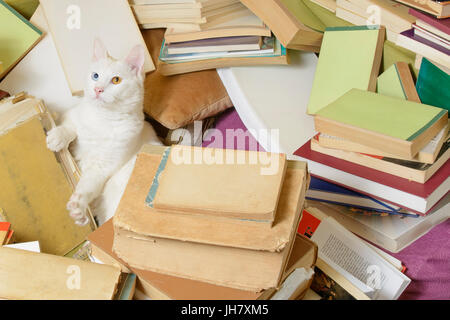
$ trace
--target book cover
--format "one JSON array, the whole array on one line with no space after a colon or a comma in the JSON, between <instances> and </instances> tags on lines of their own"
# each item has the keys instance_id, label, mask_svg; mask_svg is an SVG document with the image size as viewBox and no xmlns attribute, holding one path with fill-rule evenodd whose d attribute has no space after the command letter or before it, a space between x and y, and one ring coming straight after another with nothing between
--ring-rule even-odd
<instances>
[{"instance_id":1,"label":"book cover","mask_svg":"<svg viewBox=\"0 0 450 320\"><path fill-rule=\"evenodd\" d=\"M345 27L327 28L325 32L314 80L310 98L307 109L309 114L315 114L320 110L338 98L350 89L354 88L358 88L362 90L375 91L377 78L381 62L382 51L385 34L385 29L374 26L364 27L354 26L352 27Z\"/></svg>"},{"instance_id":2,"label":"book cover","mask_svg":"<svg viewBox=\"0 0 450 320\"><path fill-rule=\"evenodd\" d=\"M416 90L414 81L408 64L404 62L396 62L379 76L377 80L377 93L389 96L417 102L417 103L421 103L421 102Z\"/></svg>"},{"instance_id":3,"label":"book cover","mask_svg":"<svg viewBox=\"0 0 450 320\"><path fill-rule=\"evenodd\" d=\"M1 64L0 69L0 79L2 79L40 40L43 34L39 29L27 20L19 13L4 1L0 0L0 41L2 48L0 51L0 60Z\"/></svg>"},{"instance_id":4,"label":"book cover","mask_svg":"<svg viewBox=\"0 0 450 320\"><path fill-rule=\"evenodd\" d=\"M417 91L423 103L450 110L450 75L437 67L427 59L423 57L416 86Z\"/></svg>"}]
</instances>

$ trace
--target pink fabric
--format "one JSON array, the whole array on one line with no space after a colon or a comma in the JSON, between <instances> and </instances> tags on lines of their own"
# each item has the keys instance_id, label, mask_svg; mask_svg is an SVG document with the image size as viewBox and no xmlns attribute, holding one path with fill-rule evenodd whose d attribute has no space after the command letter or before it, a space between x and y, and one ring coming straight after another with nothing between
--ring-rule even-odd
<instances>
[{"instance_id":1,"label":"pink fabric","mask_svg":"<svg viewBox=\"0 0 450 320\"><path fill-rule=\"evenodd\" d=\"M419 300L432 299L450 299L450 220L447 221L435 227L426 234L404 249L400 252L395 254L388 252L389 253L403 262L407 269L406 274L412 281L400 297L399 299ZM247 131L245 126L234 109L230 109L223 113L219 118L216 124L216 128L222 132L222 136L226 139L226 130L240 130L241 135ZM209 139L207 135L202 146L206 147L220 147L242 149L248 150L251 145L253 150L259 146L259 150L264 150L248 132L248 139L245 144L238 144L237 141L216 141Z\"/></svg>"}]
</instances>

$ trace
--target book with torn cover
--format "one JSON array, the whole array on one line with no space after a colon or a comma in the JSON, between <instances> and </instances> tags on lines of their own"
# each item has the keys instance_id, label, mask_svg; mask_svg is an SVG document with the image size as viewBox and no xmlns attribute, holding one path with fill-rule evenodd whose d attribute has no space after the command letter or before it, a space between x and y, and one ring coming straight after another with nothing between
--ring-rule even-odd
<instances>
[{"instance_id":1,"label":"book with torn cover","mask_svg":"<svg viewBox=\"0 0 450 320\"><path fill-rule=\"evenodd\" d=\"M156 174L165 148L153 146L145 146L138 156L134 170L114 217L115 236L114 241L114 252L132 267L247 290L260 290L278 286L283 279L283 275L292 247L296 227L299 220L309 179L307 168L304 162L288 161L284 183L281 192L274 225L234 219L213 219L201 216L173 214L168 218L168 213L159 211L146 205L145 200L150 186Z\"/></svg>"},{"instance_id":2,"label":"book with torn cover","mask_svg":"<svg viewBox=\"0 0 450 320\"><path fill-rule=\"evenodd\" d=\"M104 263L120 266L123 272L133 272L138 276L137 287L151 299L158 300L260 300L269 299L278 289L272 288L259 292L241 290L169 275L128 267L125 262L118 257L113 251L113 244L114 232L112 220L109 220L87 237L90 242L92 256ZM298 268L304 268L308 269L313 267L316 261L317 255L317 246L308 238L297 235L286 269L286 274L289 275ZM300 291L296 298L301 297L306 291L303 286L293 286Z\"/></svg>"},{"instance_id":3,"label":"book with torn cover","mask_svg":"<svg viewBox=\"0 0 450 320\"><path fill-rule=\"evenodd\" d=\"M273 32L284 46L289 49L319 52L323 36L321 30L325 29L322 23L309 9L303 2L294 0L268 0L264 1L254 0L242 0L242 3L258 16Z\"/></svg>"},{"instance_id":4,"label":"book with torn cover","mask_svg":"<svg viewBox=\"0 0 450 320\"><path fill-rule=\"evenodd\" d=\"M198 214L217 217L270 222L274 221L287 163L285 154L280 154L252 151L176 146L166 149L145 201L149 206L161 211L183 214ZM233 161L229 163L230 156L234 157ZM211 165L210 161L215 161Z\"/></svg>"},{"instance_id":5,"label":"book with torn cover","mask_svg":"<svg viewBox=\"0 0 450 320\"><path fill-rule=\"evenodd\" d=\"M385 34L385 29L377 26L353 26L351 27L341 27L327 28L325 32L320 54L314 79L310 99L308 105L308 114L315 114L320 110L341 96L349 90L353 88L358 88L362 90L376 91L376 82L381 62L382 52Z\"/></svg>"},{"instance_id":6,"label":"book with torn cover","mask_svg":"<svg viewBox=\"0 0 450 320\"><path fill-rule=\"evenodd\" d=\"M443 109L398 98L394 98L358 89L352 89L316 113L314 121L316 131L333 136L337 136L361 144L385 151L400 157L413 157L435 137L448 123L448 111Z\"/></svg>"},{"instance_id":7,"label":"book with torn cover","mask_svg":"<svg viewBox=\"0 0 450 320\"><path fill-rule=\"evenodd\" d=\"M40 40L43 34L40 30L4 1L0 0L0 41L2 48L0 51L0 80L33 48Z\"/></svg>"},{"instance_id":8,"label":"book with torn cover","mask_svg":"<svg viewBox=\"0 0 450 320\"><path fill-rule=\"evenodd\" d=\"M4 247L0 247L0 298L16 300L110 300L114 297L121 272L118 267L93 263L59 256Z\"/></svg>"},{"instance_id":9,"label":"book with torn cover","mask_svg":"<svg viewBox=\"0 0 450 320\"><path fill-rule=\"evenodd\" d=\"M317 266L347 290L357 299L386 300L396 300L412 281L392 264L387 254L381 255L365 242L349 231L333 218L328 216L317 208L310 206L305 209L299 227L299 234L306 233L318 246L319 250Z\"/></svg>"},{"instance_id":10,"label":"book with torn cover","mask_svg":"<svg viewBox=\"0 0 450 320\"><path fill-rule=\"evenodd\" d=\"M0 197L0 201L5 217L12 224L16 242L23 242L39 240L43 252L59 255L63 255L83 241L87 235L97 227L89 210L90 224L83 227L77 226L67 213L66 205L79 178L79 171L68 150L55 153L48 150L46 142L46 132L55 126L54 122L42 101L25 95L19 95L2 100L0 104L0 151L2 155L0 162L0 177L3 187Z\"/></svg>"},{"instance_id":11,"label":"book with torn cover","mask_svg":"<svg viewBox=\"0 0 450 320\"><path fill-rule=\"evenodd\" d=\"M117 59L125 58L133 47L140 44L145 50L145 61L143 69L146 74L156 69L153 62L127 0L118 0L114 1L104 0L89 1L77 0L61 0L57 1L47 0L41 0L40 3L47 19L49 30L54 42L70 89L73 95L82 95L85 84L86 75L91 62L94 40L97 36L105 45L110 55ZM105 8L108 8L108 14L105 14Z\"/></svg>"}]
</instances>

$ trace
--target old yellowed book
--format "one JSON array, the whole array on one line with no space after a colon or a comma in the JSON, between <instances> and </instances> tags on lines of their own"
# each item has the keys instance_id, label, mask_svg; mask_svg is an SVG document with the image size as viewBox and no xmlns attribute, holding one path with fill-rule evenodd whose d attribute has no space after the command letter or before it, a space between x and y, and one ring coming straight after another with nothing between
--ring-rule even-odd
<instances>
[{"instance_id":1,"label":"old yellowed book","mask_svg":"<svg viewBox=\"0 0 450 320\"><path fill-rule=\"evenodd\" d=\"M306 163L293 161L288 161L285 178L281 191L276 217L273 225L233 219L213 219L205 216L170 214L159 211L146 205L145 200L150 186L155 176L165 148L153 146L148 146L138 156L135 168L114 217L115 236L113 249L117 256L125 261L132 267L240 289L257 291L279 286L291 251L303 204L306 190L309 180Z\"/></svg>"},{"instance_id":2,"label":"old yellowed book","mask_svg":"<svg viewBox=\"0 0 450 320\"><path fill-rule=\"evenodd\" d=\"M77 226L67 213L66 204L72 193L78 177L77 167L67 150L56 153L48 150L46 143L46 132L54 126L54 122L41 101L25 95L21 101L14 103L15 97L4 99L0 105L0 180L3 186L0 195L0 203L6 219L13 227L16 242L25 242L39 240L43 252L59 255L63 255L82 242L89 233L95 229L95 222L90 214L91 223L83 227Z\"/></svg>"},{"instance_id":3,"label":"old yellowed book","mask_svg":"<svg viewBox=\"0 0 450 320\"><path fill-rule=\"evenodd\" d=\"M7 299L24 300L108 300L113 298L121 273L118 267L93 263L64 257L9 248L0 247L0 298Z\"/></svg>"},{"instance_id":4,"label":"old yellowed book","mask_svg":"<svg viewBox=\"0 0 450 320\"><path fill-rule=\"evenodd\" d=\"M274 220L287 163L285 154L279 154L263 152L239 150L230 150L182 146L174 146L167 149L163 157L158 170L158 178L153 181L146 200L147 204L159 210L183 214L202 214L212 216L271 222Z\"/></svg>"}]
</instances>

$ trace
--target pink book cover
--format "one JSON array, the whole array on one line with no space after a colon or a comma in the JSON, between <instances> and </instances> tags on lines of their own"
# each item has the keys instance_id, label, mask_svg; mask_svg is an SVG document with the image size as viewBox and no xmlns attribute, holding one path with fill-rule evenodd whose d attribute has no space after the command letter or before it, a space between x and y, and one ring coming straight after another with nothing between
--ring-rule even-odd
<instances>
[{"instance_id":1,"label":"pink book cover","mask_svg":"<svg viewBox=\"0 0 450 320\"><path fill-rule=\"evenodd\" d=\"M429 14L410 8L409 13L417 18L430 25L448 34L450 34L450 18L438 19L435 17Z\"/></svg>"}]
</instances>

